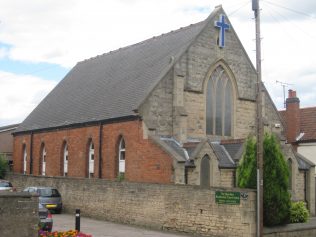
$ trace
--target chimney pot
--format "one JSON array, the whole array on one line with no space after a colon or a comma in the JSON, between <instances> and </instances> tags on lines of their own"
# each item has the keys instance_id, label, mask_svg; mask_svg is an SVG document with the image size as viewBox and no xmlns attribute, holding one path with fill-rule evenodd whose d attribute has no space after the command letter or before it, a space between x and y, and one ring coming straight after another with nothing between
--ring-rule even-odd
<instances>
[{"instance_id":1,"label":"chimney pot","mask_svg":"<svg viewBox=\"0 0 316 237\"><path fill-rule=\"evenodd\" d=\"M296 98L296 91L295 91L291 89L289 90L288 91L288 98Z\"/></svg>"}]
</instances>

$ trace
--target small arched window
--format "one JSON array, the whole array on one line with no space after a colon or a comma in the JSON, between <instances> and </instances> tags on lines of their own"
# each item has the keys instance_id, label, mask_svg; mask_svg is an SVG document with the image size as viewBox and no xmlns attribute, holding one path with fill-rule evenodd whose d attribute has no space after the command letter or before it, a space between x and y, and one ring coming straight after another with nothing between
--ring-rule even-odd
<instances>
[{"instance_id":1,"label":"small arched window","mask_svg":"<svg viewBox=\"0 0 316 237\"><path fill-rule=\"evenodd\" d=\"M41 164L42 170L41 175L45 176L46 174L46 154L47 156L46 150L44 145L43 145L41 153Z\"/></svg>"},{"instance_id":2,"label":"small arched window","mask_svg":"<svg viewBox=\"0 0 316 237\"><path fill-rule=\"evenodd\" d=\"M25 143L23 146L23 174L26 174L27 170L27 151Z\"/></svg>"},{"instance_id":3,"label":"small arched window","mask_svg":"<svg viewBox=\"0 0 316 237\"><path fill-rule=\"evenodd\" d=\"M120 139L118 152L119 156L119 174L125 173L125 150L126 152L125 147L125 142L123 138L123 137Z\"/></svg>"},{"instance_id":4,"label":"small arched window","mask_svg":"<svg viewBox=\"0 0 316 237\"><path fill-rule=\"evenodd\" d=\"M90 141L89 149L88 162L88 177L90 178L94 176L94 145L92 141Z\"/></svg>"},{"instance_id":5,"label":"small arched window","mask_svg":"<svg viewBox=\"0 0 316 237\"><path fill-rule=\"evenodd\" d=\"M64 144L63 157L63 176L67 176L68 174L68 158L69 160L68 153L68 147L67 143Z\"/></svg>"},{"instance_id":6,"label":"small arched window","mask_svg":"<svg viewBox=\"0 0 316 237\"><path fill-rule=\"evenodd\" d=\"M206 134L210 135L225 136L232 136L233 101L233 92L232 83L229 77L225 71L222 66L218 66L211 76L207 83L206 96Z\"/></svg>"},{"instance_id":7,"label":"small arched window","mask_svg":"<svg viewBox=\"0 0 316 237\"><path fill-rule=\"evenodd\" d=\"M203 187L210 187L210 160L208 155L206 155L202 158L201 162L200 173L200 186Z\"/></svg>"}]
</instances>

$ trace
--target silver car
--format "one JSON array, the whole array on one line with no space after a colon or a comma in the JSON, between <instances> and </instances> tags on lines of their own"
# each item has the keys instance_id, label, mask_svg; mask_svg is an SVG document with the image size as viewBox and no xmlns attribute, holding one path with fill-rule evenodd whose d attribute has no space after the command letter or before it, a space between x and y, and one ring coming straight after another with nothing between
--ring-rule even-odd
<instances>
[{"instance_id":1,"label":"silver car","mask_svg":"<svg viewBox=\"0 0 316 237\"><path fill-rule=\"evenodd\" d=\"M15 188L13 186L9 181L5 180L0 180L0 191L15 191Z\"/></svg>"},{"instance_id":2,"label":"silver car","mask_svg":"<svg viewBox=\"0 0 316 237\"><path fill-rule=\"evenodd\" d=\"M32 193L37 193L39 196L39 203L40 203L49 210L51 210L57 213L61 213L62 209L62 198L59 192L56 188L50 187L28 187L23 190L24 191Z\"/></svg>"}]
</instances>

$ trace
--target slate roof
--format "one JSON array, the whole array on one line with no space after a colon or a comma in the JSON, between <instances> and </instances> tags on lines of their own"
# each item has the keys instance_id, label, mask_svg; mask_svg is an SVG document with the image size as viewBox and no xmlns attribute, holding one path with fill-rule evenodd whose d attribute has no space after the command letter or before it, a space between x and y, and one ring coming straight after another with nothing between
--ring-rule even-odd
<instances>
[{"instance_id":1,"label":"slate roof","mask_svg":"<svg viewBox=\"0 0 316 237\"><path fill-rule=\"evenodd\" d=\"M144 41L121 49L98 56L78 63L52 91L46 97L23 122L15 132L22 132L42 129L63 127L69 125L108 120L108 119L119 118L130 116L136 116L134 110L138 108L152 90L166 74L204 28L208 21L214 17L217 12L223 8L217 7L213 12L206 20Z\"/></svg>"},{"instance_id":2,"label":"slate roof","mask_svg":"<svg viewBox=\"0 0 316 237\"><path fill-rule=\"evenodd\" d=\"M304 136L299 140L303 142L306 141L312 141L310 140L316 141L316 107L311 107L309 108L301 108L300 111L301 120L300 124L301 132L305 133L304 134Z\"/></svg>"},{"instance_id":3,"label":"slate roof","mask_svg":"<svg viewBox=\"0 0 316 237\"><path fill-rule=\"evenodd\" d=\"M14 130L20 125L18 124L10 124L12 125L8 125L0 127L0 132L5 132Z\"/></svg>"},{"instance_id":4,"label":"slate roof","mask_svg":"<svg viewBox=\"0 0 316 237\"><path fill-rule=\"evenodd\" d=\"M305 134L299 139L298 143L299 142L303 142L316 141L316 107L309 107L307 108L300 108L300 132ZM286 110L282 110L284 111L279 111L280 114L285 124L286 124L287 120L286 119Z\"/></svg>"},{"instance_id":5,"label":"slate roof","mask_svg":"<svg viewBox=\"0 0 316 237\"><path fill-rule=\"evenodd\" d=\"M294 154L298 163L299 169L304 170L309 170L310 168L315 166L315 164L307 159L303 156L300 154L296 152L294 152Z\"/></svg>"},{"instance_id":6,"label":"slate roof","mask_svg":"<svg viewBox=\"0 0 316 237\"><path fill-rule=\"evenodd\" d=\"M236 168L236 164L235 163L228 152L227 151L224 146L218 143L216 143L212 142L211 145L217 157L218 157L219 165L220 168Z\"/></svg>"}]
</instances>

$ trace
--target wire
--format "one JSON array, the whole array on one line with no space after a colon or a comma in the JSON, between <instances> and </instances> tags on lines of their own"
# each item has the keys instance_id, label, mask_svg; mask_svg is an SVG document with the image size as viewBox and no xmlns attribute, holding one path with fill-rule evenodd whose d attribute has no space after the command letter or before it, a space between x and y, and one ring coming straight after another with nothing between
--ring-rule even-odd
<instances>
[{"instance_id":1,"label":"wire","mask_svg":"<svg viewBox=\"0 0 316 237\"><path fill-rule=\"evenodd\" d=\"M228 14L228 16L232 16L233 15L241 9L250 3L250 1L248 0L245 2L239 7L235 10Z\"/></svg>"},{"instance_id":2,"label":"wire","mask_svg":"<svg viewBox=\"0 0 316 237\"><path fill-rule=\"evenodd\" d=\"M269 14L274 20L280 24L282 24L283 23L274 16L275 15L277 15L285 21L283 22L290 22L291 26L294 26L303 33L308 36L312 39L316 39L315 36L314 36L310 34L304 30L298 25L296 24L285 16L280 13L280 12L275 9L271 8L271 5L267 5L265 6L276 14ZM289 36L294 39L294 37L292 37L292 35L288 32L287 32Z\"/></svg>"},{"instance_id":3,"label":"wire","mask_svg":"<svg viewBox=\"0 0 316 237\"><path fill-rule=\"evenodd\" d=\"M262 0L262 1L267 3L278 7L292 12L297 14L302 15L309 17L313 19L315 19L315 17L314 16L304 12L295 10L281 5L276 3L271 2L267 0Z\"/></svg>"}]
</instances>

